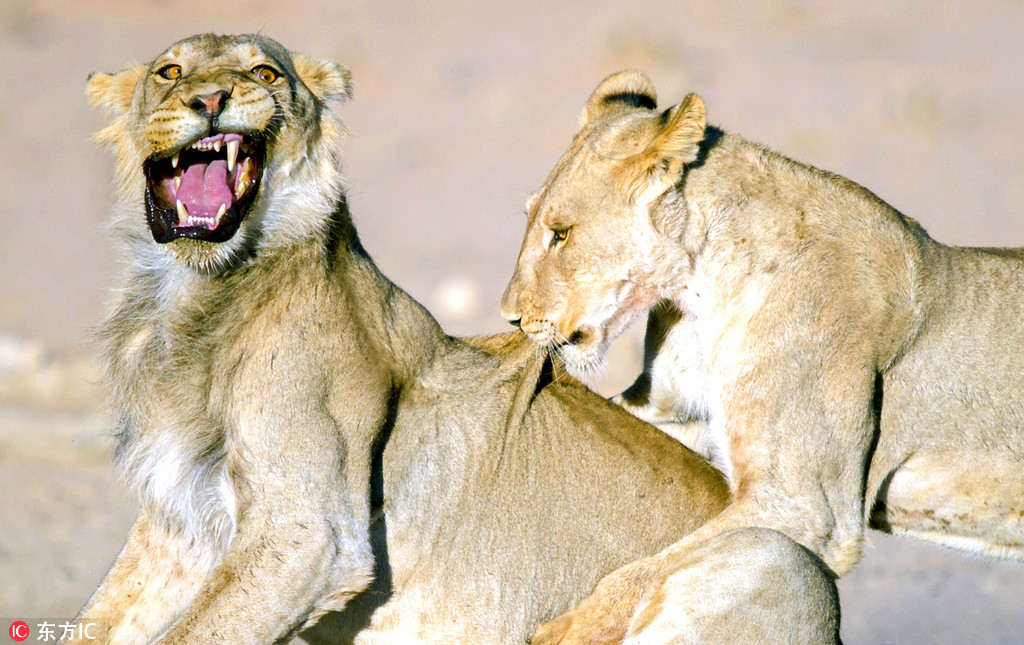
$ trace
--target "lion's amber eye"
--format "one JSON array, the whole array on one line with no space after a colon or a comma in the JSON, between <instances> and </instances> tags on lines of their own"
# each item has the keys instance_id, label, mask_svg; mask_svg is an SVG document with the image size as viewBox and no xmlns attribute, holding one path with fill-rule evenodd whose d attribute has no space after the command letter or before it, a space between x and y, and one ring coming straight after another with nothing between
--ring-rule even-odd
<instances>
[{"instance_id":1,"label":"lion's amber eye","mask_svg":"<svg viewBox=\"0 0 1024 645\"><path fill-rule=\"evenodd\" d=\"M180 65L175 64L171 64L161 68L157 73L164 78L170 80L176 80L180 78L182 74L182 69Z\"/></svg>"},{"instance_id":2,"label":"lion's amber eye","mask_svg":"<svg viewBox=\"0 0 1024 645\"><path fill-rule=\"evenodd\" d=\"M261 65L252 69L253 74L261 81L265 83L272 83L281 75L274 69L265 65Z\"/></svg>"},{"instance_id":3,"label":"lion's amber eye","mask_svg":"<svg viewBox=\"0 0 1024 645\"><path fill-rule=\"evenodd\" d=\"M550 246L554 247L566 241L569 232L569 228L551 228L552 236Z\"/></svg>"}]
</instances>

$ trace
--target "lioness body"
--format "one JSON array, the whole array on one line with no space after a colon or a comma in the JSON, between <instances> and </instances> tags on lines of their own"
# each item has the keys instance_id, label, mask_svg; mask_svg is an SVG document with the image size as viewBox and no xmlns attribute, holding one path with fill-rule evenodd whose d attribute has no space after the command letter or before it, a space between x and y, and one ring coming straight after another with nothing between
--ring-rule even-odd
<instances>
[{"instance_id":1,"label":"lioness body","mask_svg":"<svg viewBox=\"0 0 1024 645\"><path fill-rule=\"evenodd\" d=\"M699 457L578 385L553 383L544 370L545 358L519 336L481 340L475 347L445 335L426 311L381 275L358 242L344 199L336 154L345 130L323 101L348 95L348 74L343 68L303 57L262 36L202 36L179 42L150 64L90 79L90 96L117 116L100 137L118 150L122 205L114 229L127 240L131 257L127 280L102 331L114 407L120 418L115 461L140 501L141 512L117 560L78 617L102 643L268 643L285 641L301 630L314 642L520 643L536 625L583 597L601 574L692 531L726 505L729 493L722 477ZM779 589L759 611L760 624L771 625L777 603L821 604L823 620L800 628L834 634L838 619L832 582L818 570L773 567L774 546L764 546L732 579ZM720 573L708 570L704 584L718 584ZM772 585L777 580L802 580L803 586Z\"/></svg>"},{"instance_id":2,"label":"lioness body","mask_svg":"<svg viewBox=\"0 0 1024 645\"><path fill-rule=\"evenodd\" d=\"M1024 328L1018 323L1024 306L1024 254L1015 250L950 249L931 240L919 226L849 180L795 162L742 139L705 126L704 104L693 94L677 107L657 113L653 89L641 75L626 73L608 78L591 96L582 130L530 206L530 219L516 271L503 300L505 315L542 343L556 348L571 369L591 370L615 336L636 317L662 301L669 301L652 316L644 376L620 398L634 410L655 422L708 421L705 441L729 474L735 500L723 514L661 555L630 567L632 579L613 573L566 622L565 642L581 642L614 626L625 634L633 608L613 613L596 609L602 598L639 584L647 591L668 585L692 550L705 540L742 526L772 527L810 548L841 576L858 561L866 517L874 507L876 526L990 554L1024 559L1024 351ZM640 613L672 612L664 594L651 593ZM647 570L647 579L637 584L637 568Z\"/></svg>"},{"instance_id":3,"label":"lioness body","mask_svg":"<svg viewBox=\"0 0 1024 645\"><path fill-rule=\"evenodd\" d=\"M707 474L708 465L644 424L635 424L579 385L553 383L544 372L544 360L526 339L508 336L492 356L455 339L433 338L434 355L415 383L401 391L379 460L374 503L378 509L372 529L377 563L376 582L343 613L329 616L303 637L317 643L356 643L521 643L542 622L584 598L603 572L672 543L681 526L690 531L722 507L725 485ZM656 509L649 515L643 500L653 500ZM653 521L650 536L637 528ZM677 493L686 500L682 505L672 502Z\"/></svg>"},{"instance_id":4,"label":"lioness body","mask_svg":"<svg viewBox=\"0 0 1024 645\"><path fill-rule=\"evenodd\" d=\"M932 240L914 222L879 232L876 239L865 244L888 253L898 249L900 261L887 266L871 256L858 267L859 249L845 257L835 249L828 249L835 265L867 277L872 263L886 271L899 291L888 303L876 297L873 309L866 312L881 319L904 316L905 325L895 333L903 339L896 359L879 372L877 434L866 479L865 500L872 527L988 555L1024 560L1024 465L1024 414L1020 393L1024 391L1024 375L1016 361L1024 356L1024 328L1019 323L1024 304L1016 295L1024 285L1024 250L947 247ZM667 303L652 310L648 329L657 339L645 362L645 374L618 399L627 408L653 423L694 428L689 436L695 449L713 450L720 440L702 435L707 425L694 421L692 402L703 394L685 387L710 376L705 372L692 379L681 376L700 364L700 322L684 320L676 306ZM833 208L850 219L832 224L838 240L856 239L859 222L892 217L887 206L859 188L834 199ZM775 182L805 181L805 203L833 186L852 187L842 179L776 159L768 163L785 173ZM731 134L720 143L722 149L709 157L709 174L731 147L749 150L758 148ZM828 289L841 281L824 273L817 276L823 299L843 298ZM700 195L702 173L693 172L691 191ZM861 285L884 293L885 285ZM847 301L851 308L869 299ZM704 294L714 294L714 287L703 287ZM902 301L903 311L888 305ZM836 326L836 334L850 330Z\"/></svg>"}]
</instances>

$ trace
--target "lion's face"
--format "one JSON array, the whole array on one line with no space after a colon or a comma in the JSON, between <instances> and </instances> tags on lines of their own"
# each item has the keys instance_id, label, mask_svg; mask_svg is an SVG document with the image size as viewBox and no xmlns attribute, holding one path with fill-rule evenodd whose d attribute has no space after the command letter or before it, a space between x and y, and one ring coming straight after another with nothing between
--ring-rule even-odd
<instances>
[{"instance_id":1,"label":"lion's face","mask_svg":"<svg viewBox=\"0 0 1024 645\"><path fill-rule=\"evenodd\" d=\"M623 73L607 78L592 95L584 116L584 125L543 186L527 203L528 224L516 268L502 300L502 314L540 344L556 349L571 370L580 376L598 367L610 343L634 320L660 299L651 279L660 235L652 223L650 206L678 181L684 165L695 160L704 129L703 103L692 95L678 107L664 112L655 111L656 99L648 81L637 73Z\"/></svg>"},{"instance_id":2,"label":"lion's face","mask_svg":"<svg viewBox=\"0 0 1024 645\"><path fill-rule=\"evenodd\" d=\"M303 173L319 174L320 184L339 183L331 136L344 130L322 103L349 94L349 75L344 68L291 53L271 39L259 36L218 36L199 35L174 44L152 62L114 75L96 74L89 78L90 98L119 116L99 137L118 149L119 172L135 225L144 222L153 241L177 259L201 269L217 270L259 241L272 219L273 196L303 182ZM332 175L324 156L335 162ZM141 203L144 216L135 209Z\"/></svg>"},{"instance_id":3,"label":"lion's face","mask_svg":"<svg viewBox=\"0 0 1024 645\"><path fill-rule=\"evenodd\" d=\"M597 366L608 344L648 303L641 266L653 237L649 222L611 181L617 162L600 156L593 148L593 133L583 129L543 186L527 203L527 228L515 271L502 300L503 315L520 326L535 342L558 349L569 367L579 376Z\"/></svg>"}]
</instances>

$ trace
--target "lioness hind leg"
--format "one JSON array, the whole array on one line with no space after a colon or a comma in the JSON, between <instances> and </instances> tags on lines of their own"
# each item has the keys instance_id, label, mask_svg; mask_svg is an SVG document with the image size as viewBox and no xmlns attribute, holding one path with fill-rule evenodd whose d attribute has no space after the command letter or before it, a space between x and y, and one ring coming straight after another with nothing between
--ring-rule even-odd
<instances>
[{"instance_id":1,"label":"lioness hind leg","mask_svg":"<svg viewBox=\"0 0 1024 645\"><path fill-rule=\"evenodd\" d=\"M1024 466L1005 453L966 453L958 452L916 453L892 473L887 485L882 487L871 517L872 527L899 535L905 535L984 555L1024 560Z\"/></svg>"},{"instance_id":2,"label":"lioness hind leg","mask_svg":"<svg viewBox=\"0 0 1024 645\"><path fill-rule=\"evenodd\" d=\"M677 562L679 569L665 578L660 586L646 596L636 611L623 645L648 645L676 643L716 643L722 645L756 643L785 643L795 645L817 645L838 643L840 618L838 594L832 575L822 561L805 548L782 534L769 529L749 528L734 530L715 537L689 552Z\"/></svg>"},{"instance_id":3,"label":"lioness hind leg","mask_svg":"<svg viewBox=\"0 0 1024 645\"><path fill-rule=\"evenodd\" d=\"M135 523L120 554L100 585L78 616L75 623L93 626L85 632L91 637L81 641L70 639L62 642L115 643L145 643L165 630L188 606L198 593L215 562L217 555L212 546L207 551L195 542L165 531L143 513Z\"/></svg>"}]
</instances>

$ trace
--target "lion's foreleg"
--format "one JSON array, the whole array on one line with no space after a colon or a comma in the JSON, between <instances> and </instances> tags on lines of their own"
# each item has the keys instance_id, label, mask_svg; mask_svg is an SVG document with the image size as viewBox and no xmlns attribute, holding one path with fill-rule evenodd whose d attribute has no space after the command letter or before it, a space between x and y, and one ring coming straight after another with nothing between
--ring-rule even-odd
<instances>
[{"instance_id":1,"label":"lion's foreleg","mask_svg":"<svg viewBox=\"0 0 1024 645\"><path fill-rule=\"evenodd\" d=\"M239 499L236 532L233 541L186 612L158 642L163 643L274 643L312 624L323 612L342 610L350 598L367 589L372 580L373 560L369 537L369 485L371 432L366 437L346 436L341 428L326 421L302 421L299 415L288 424L268 424L261 433L240 431L239 452L233 470Z\"/></svg>"},{"instance_id":2,"label":"lion's foreleg","mask_svg":"<svg viewBox=\"0 0 1024 645\"><path fill-rule=\"evenodd\" d=\"M803 564L815 560L814 554L781 533L758 527L768 522L752 503L742 501L735 503L698 530L659 553L625 565L601 580L591 595L572 611L542 626L530 641L536 645L572 645L628 643L634 645L692 642L740 643L753 642L835 643L834 637L788 641L771 627L782 627L787 620L799 620L804 599L835 611L835 615L819 616L822 622L788 627L814 634L830 634L838 628L838 601L833 595L829 571L822 565L810 572ZM742 604L740 597L759 602L739 609L718 605L709 590ZM763 639L744 640L744 636L759 630L767 636ZM803 593L787 587L788 583L810 584ZM743 560L761 563L761 570L742 566ZM737 639L718 640L722 634L737 633ZM773 543L765 543L761 536L773 534ZM733 561L736 571L722 565ZM799 573L800 577L789 581L786 576ZM690 602L697 602L696 608L686 608ZM756 624L754 610L760 614ZM755 549L750 545L762 543Z\"/></svg>"},{"instance_id":3,"label":"lion's foreleg","mask_svg":"<svg viewBox=\"0 0 1024 645\"><path fill-rule=\"evenodd\" d=\"M178 643L272 643L292 634L326 611L341 609L351 597L367 588L372 578L372 560L357 527L342 528L321 510L310 508L305 512L269 505L250 510L238 526L238 532L228 551L188 610L158 642L165 644Z\"/></svg>"},{"instance_id":4,"label":"lion's foreleg","mask_svg":"<svg viewBox=\"0 0 1024 645\"><path fill-rule=\"evenodd\" d=\"M839 600L833 577L821 561L803 547L774 530L749 528L729 531L690 551L678 564L676 571L665 578L655 592L647 595L634 614L625 645L649 645L673 643L717 643L721 645L776 642L797 645L823 645L839 643Z\"/></svg>"},{"instance_id":5,"label":"lion's foreleg","mask_svg":"<svg viewBox=\"0 0 1024 645\"><path fill-rule=\"evenodd\" d=\"M131 529L124 547L103 581L77 617L76 623L88 627L81 633L88 637L82 642L97 643L145 643L160 633L180 615L199 591L215 562L216 554L212 546L208 548L166 530L143 513Z\"/></svg>"},{"instance_id":6,"label":"lion's foreleg","mask_svg":"<svg viewBox=\"0 0 1024 645\"><path fill-rule=\"evenodd\" d=\"M862 480L874 424L872 405L873 373L869 370L844 370L823 375L817 383L803 384L804 396L766 398L758 394L769 377L780 392L799 392L801 375L766 360L759 365L746 364L722 389L711 431L725 434L721 443L729 449L734 501L720 515L659 554L632 563L606 576L588 598L569 614L541 628L533 642L572 645L588 643L619 643L625 638L640 599L668 592L662 589L675 575L685 580L694 553L708 552L705 547L733 530L772 529L821 558L834 573L842 575L858 560L864 530ZM671 603L647 602L647 621L661 624L660 611L673 611Z\"/></svg>"}]
</instances>

